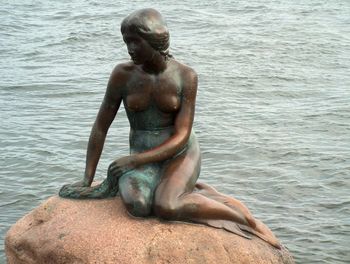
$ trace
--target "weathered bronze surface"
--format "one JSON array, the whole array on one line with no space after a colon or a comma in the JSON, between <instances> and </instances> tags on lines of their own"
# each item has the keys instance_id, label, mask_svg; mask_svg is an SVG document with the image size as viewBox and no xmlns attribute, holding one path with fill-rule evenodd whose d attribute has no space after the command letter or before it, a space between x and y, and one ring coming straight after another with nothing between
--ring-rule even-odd
<instances>
[{"instance_id":1,"label":"weathered bronze surface","mask_svg":"<svg viewBox=\"0 0 350 264\"><path fill-rule=\"evenodd\" d=\"M246 206L236 199L217 192L214 188L202 183L197 183L201 165L201 157L199 145L192 127L194 118L197 87L197 74L193 69L175 60L169 53L169 33L165 22L160 13L153 9L141 9L131 14L123 20L121 27L123 38L132 60L128 62L117 65L111 74L103 101L92 129L87 150L85 175L83 181L63 186L59 193L61 197L81 199L90 198L103 198L115 196L118 191L129 213L135 216L144 217L153 214L164 219L197 222L224 229L245 237L250 238L248 232L256 235L279 249L280 244L268 227L253 217ZM103 147L107 132L119 109L121 102L124 104L130 124L130 155L113 161L109 166L107 178L99 185L90 188Z\"/></svg>"}]
</instances>

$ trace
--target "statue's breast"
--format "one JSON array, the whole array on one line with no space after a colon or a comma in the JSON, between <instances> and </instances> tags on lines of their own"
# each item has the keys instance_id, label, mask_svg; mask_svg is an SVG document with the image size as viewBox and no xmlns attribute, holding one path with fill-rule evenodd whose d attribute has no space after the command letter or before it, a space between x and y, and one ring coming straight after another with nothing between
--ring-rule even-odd
<instances>
[{"instance_id":1,"label":"statue's breast","mask_svg":"<svg viewBox=\"0 0 350 264\"><path fill-rule=\"evenodd\" d=\"M126 100L126 105L129 110L136 112L143 111L147 110L150 104L151 100L151 98L149 94L145 93L135 93L127 95Z\"/></svg>"},{"instance_id":2,"label":"statue's breast","mask_svg":"<svg viewBox=\"0 0 350 264\"><path fill-rule=\"evenodd\" d=\"M181 104L180 98L176 93L156 94L152 96L146 93L141 94L131 94L126 97L126 105L128 109L134 112L144 111L147 110L152 102L160 111L169 113L170 112L175 112L179 110Z\"/></svg>"},{"instance_id":3,"label":"statue's breast","mask_svg":"<svg viewBox=\"0 0 350 264\"><path fill-rule=\"evenodd\" d=\"M177 112L180 108L181 104L181 100L180 96L181 92L181 88L179 82L172 75L171 77L167 76L166 75L166 79L164 79L160 78L159 82L155 83L155 84L152 90L152 98L158 109L164 112L170 113L171 112Z\"/></svg>"},{"instance_id":4,"label":"statue's breast","mask_svg":"<svg viewBox=\"0 0 350 264\"><path fill-rule=\"evenodd\" d=\"M179 110L181 104L179 96L175 93L164 93L166 94L154 95L154 101L158 109L164 112L170 113L171 112L175 112Z\"/></svg>"},{"instance_id":5,"label":"statue's breast","mask_svg":"<svg viewBox=\"0 0 350 264\"><path fill-rule=\"evenodd\" d=\"M180 95L181 93L181 89L178 83L170 78L165 79L162 78L158 79L148 80L144 80L141 82L135 82L130 85L126 95L125 102L128 109L134 112L138 112L147 110L151 104L161 111L167 113L176 112L180 109L181 103Z\"/></svg>"}]
</instances>

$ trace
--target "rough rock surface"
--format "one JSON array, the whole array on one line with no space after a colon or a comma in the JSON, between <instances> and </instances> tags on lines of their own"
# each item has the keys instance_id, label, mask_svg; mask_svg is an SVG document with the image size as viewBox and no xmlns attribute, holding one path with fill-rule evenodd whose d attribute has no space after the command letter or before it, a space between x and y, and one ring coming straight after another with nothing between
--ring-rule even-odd
<instances>
[{"instance_id":1,"label":"rough rock surface","mask_svg":"<svg viewBox=\"0 0 350 264\"><path fill-rule=\"evenodd\" d=\"M9 264L72 263L177 263L198 263L203 264L208 263L256 263L295 263L286 249L278 250L256 237L251 240L246 239L226 231L205 226L176 222L165 222L154 218L140 219L133 218L128 215L119 198L100 200L73 200L63 199L56 196L47 200L37 208L21 219L8 231L5 241L5 250Z\"/></svg>"}]
</instances>

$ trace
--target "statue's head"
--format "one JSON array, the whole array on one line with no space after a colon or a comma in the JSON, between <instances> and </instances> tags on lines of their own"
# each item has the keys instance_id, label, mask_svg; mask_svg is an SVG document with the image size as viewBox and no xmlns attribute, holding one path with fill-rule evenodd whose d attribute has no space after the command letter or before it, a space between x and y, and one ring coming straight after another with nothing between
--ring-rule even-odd
<instances>
[{"instance_id":1,"label":"statue's head","mask_svg":"<svg viewBox=\"0 0 350 264\"><path fill-rule=\"evenodd\" d=\"M164 56L167 57L169 54L170 35L165 21L159 12L154 9L148 8L146 9L141 9L134 12L129 15L122 21L121 28L121 33L124 35L129 32L136 34L148 42L150 46Z\"/></svg>"}]
</instances>

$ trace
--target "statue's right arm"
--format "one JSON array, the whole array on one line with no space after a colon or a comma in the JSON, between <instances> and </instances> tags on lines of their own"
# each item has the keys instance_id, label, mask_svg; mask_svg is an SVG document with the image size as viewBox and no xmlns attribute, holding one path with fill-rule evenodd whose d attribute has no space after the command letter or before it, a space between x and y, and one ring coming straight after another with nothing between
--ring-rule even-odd
<instances>
[{"instance_id":1,"label":"statue's right arm","mask_svg":"<svg viewBox=\"0 0 350 264\"><path fill-rule=\"evenodd\" d=\"M94 178L97 165L101 155L108 130L117 113L121 103L122 99L122 89L127 78L125 72L122 65L116 66L111 75L107 87L106 92L98 113L90 134L87 150L86 159L86 165L84 175L83 186L90 186Z\"/></svg>"}]
</instances>

